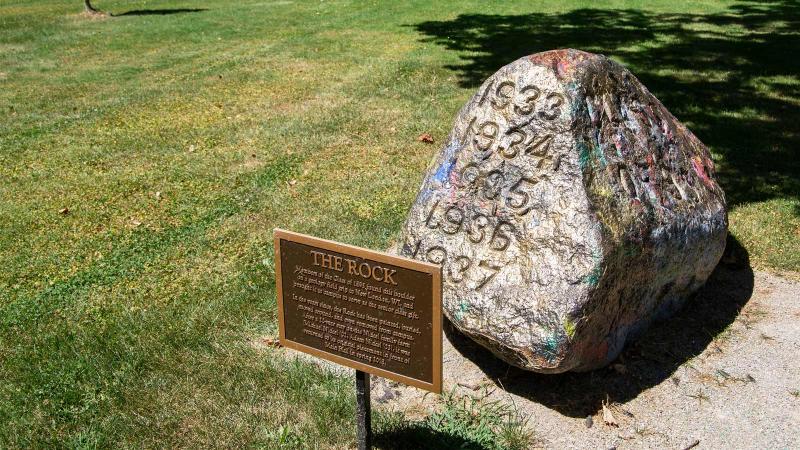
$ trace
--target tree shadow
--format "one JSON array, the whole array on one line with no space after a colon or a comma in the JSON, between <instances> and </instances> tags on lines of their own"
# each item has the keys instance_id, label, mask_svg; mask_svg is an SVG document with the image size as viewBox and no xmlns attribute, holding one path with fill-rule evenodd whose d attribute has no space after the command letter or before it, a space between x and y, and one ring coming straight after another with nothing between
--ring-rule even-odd
<instances>
[{"instance_id":1,"label":"tree shadow","mask_svg":"<svg viewBox=\"0 0 800 450\"><path fill-rule=\"evenodd\" d=\"M794 57L800 45L800 2L789 0L751 1L738 2L721 13L703 14L676 13L664 14L633 10L580 9L561 14L490 15L482 14L463 14L452 20L423 22L412 26L425 37L421 39L457 52L462 62L445 67L458 73L461 87L476 88L500 67L522 56L558 48L574 48L607 55L624 64L681 120L685 122L716 154L720 167L717 173L731 205L796 196L800 193L800 159L796 156L800 143L800 59Z\"/></svg>"},{"instance_id":2,"label":"tree shadow","mask_svg":"<svg viewBox=\"0 0 800 450\"><path fill-rule=\"evenodd\" d=\"M513 367L494 357L490 352L459 332L448 321L444 331L454 348L477 365L502 389L552 408L567 416L580 417L596 413L606 400L624 403L638 396L641 392L670 378L676 383L680 383L680 377L673 375L680 366L706 349L722 331L732 324L752 295L754 279L747 252L733 236L729 235L724 256L703 288L676 314L663 322L655 324L636 341L628 343L616 363L622 364L622 370L613 370L613 366L585 373L568 373L556 375L538 374Z\"/></svg>"},{"instance_id":3,"label":"tree shadow","mask_svg":"<svg viewBox=\"0 0 800 450\"><path fill-rule=\"evenodd\" d=\"M111 15L115 17L126 16L133 16L156 15L166 15L188 13L193 13L207 11L207 8L176 8L172 9L153 9L133 10L121 13Z\"/></svg>"}]
</instances>

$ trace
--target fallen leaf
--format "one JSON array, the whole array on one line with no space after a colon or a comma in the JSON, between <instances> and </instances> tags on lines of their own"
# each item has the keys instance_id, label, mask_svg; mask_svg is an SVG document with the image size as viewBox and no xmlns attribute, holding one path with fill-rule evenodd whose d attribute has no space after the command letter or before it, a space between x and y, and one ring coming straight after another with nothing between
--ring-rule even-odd
<instances>
[{"instance_id":1,"label":"fallen leaf","mask_svg":"<svg viewBox=\"0 0 800 450\"><path fill-rule=\"evenodd\" d=\"M418 137L418 141L430 144L434 142L434 140L431 134L427 133L423 133Z\"/></svg>"},{"instance_id":2,"label":"fallen leaf","mask_svg":"<svg viewBox=\"0 0 800 450\"><path fill-rule=\"evenodd\" d=\"M142 222L139 221L135 219L131 219L131 223L134 227L138 227L142 225Z\"/></svg>"},{"instance_id":3,"label":"fallen leaf","mask_svg":"<svg viewBox=\"0 0 800 450\"><path fill-rule=\"evenodd\" d=\"M68 213L70 212L69 208L66 207L59 210L59 214L64 215L70 214Z\"/></svg>"},{"instance_id":4,"label":"fallen leaf","mask_svg":"<svg viewBox=\"0 0 800 450\"><path fill-rule=\"evenodd\" d=\"M280 343L279 339L273 338L263 338L262 340L262 344L268 347L278 348L282 347L281 343Z\"/></svg>"},{"instance_id":5,"label":"fallen leaf","mask_svg":"<svg viewBox=\"0 0 800 450\"><path fill-rule=\"evenodd\" d=\"M605 401L602 405L603 420L605 424L611 426L618 427L619 425L616 419L609 408Z\"/></svg>"},{"instance_id":6,"label":"fallen leaf","mask_svg":"<svg viewBox=\"0 0 800 450\"><path fill-rule=\"evenodd\" d=\"M289 185L292 186L294 186L297 182L297 180L296 179L292 179L289 181Z\"/></svg>"}]
</instances>

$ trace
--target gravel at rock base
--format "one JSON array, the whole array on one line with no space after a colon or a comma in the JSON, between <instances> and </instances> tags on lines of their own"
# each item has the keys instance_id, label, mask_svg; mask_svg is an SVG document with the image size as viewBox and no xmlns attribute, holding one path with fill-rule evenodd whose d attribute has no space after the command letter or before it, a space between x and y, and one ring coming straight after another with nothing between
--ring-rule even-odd
<instances>
[{"instance_id":1,"label":"gravel at rock base","mask_svg":"<svg viewBox=\"0 0 800 450\"><path fill-rule=\"evenodd\" d=\"M485 401L499 400L513 406L525 418L539 445L545 448L664 448L683 449L695 444L698 449L763 448L800 448L800 283L766 273L718 267L707 284L693 300L669 322L654 327L607 368L591 372L554 375L533 374L501 362L469 339L451 331L445 339L444 372L446 390L455 389L457 395L486 396ZM425 414L437 407L438 397L413 388L392 387L392 398L375 407L405 411L410 414ZM619 425L609 427L603 420L604 402ZM386 383L374 377L373 398L379 397Z\"/></svg>"}]
</instances>

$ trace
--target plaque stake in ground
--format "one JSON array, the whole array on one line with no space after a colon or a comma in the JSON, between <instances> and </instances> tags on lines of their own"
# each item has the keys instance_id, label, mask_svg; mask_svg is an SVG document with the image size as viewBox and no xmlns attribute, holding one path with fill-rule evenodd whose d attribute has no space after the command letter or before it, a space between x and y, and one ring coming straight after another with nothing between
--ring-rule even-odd
<instances>
[{"instance_id":1,"label":"plaque stake in ground","mask_svg":"<svg viewBox=\"0 0 800 450\"><path fill-rule=\"evenodd\" d=\"M275 229L274 234L276 279L280 341L283 346L356 369L357 413L359 448L368 448L370 443L369 373L441 394L442 382L442 351L441 268L437 265L364 249L283 230Z\"/></svg>"},{"instance_id":2,"label":"plaque stake in ground","mask_svg":"<svg viewBox=\"0 0 800 450\"><path fill-rule=\"evenodd\" d=\"M370 374L356 369L356 414L357 436L358 449L363 450L370 449L372 445L371 420L370 389Z\"/></svg>"}]
</instances>

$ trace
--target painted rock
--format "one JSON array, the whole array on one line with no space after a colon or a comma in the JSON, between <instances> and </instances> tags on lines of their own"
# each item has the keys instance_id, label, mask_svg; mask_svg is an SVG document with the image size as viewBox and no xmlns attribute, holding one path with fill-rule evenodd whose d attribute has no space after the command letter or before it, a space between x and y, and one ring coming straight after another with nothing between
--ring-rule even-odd
<instances>
[{"instance_id":1,"label":"painted rock","mask_svg":"<svg viewBox=\"0 0 800 450\"><path fill-rule=\"evenodd\" d=\"M528 370L547 373L591 370L611 362L627 342L656 319L668 316L705 282L723 253L728 228L724 194L717 181L708 149L655 98L629 71L606 57L569 49L544 52L516 60L489 77L461 111L444 146L435 157L407 218L398 250L401 255L435 263L443 266L443 310L455 327L509 363Z\"/></svg>"}]
</instances>

